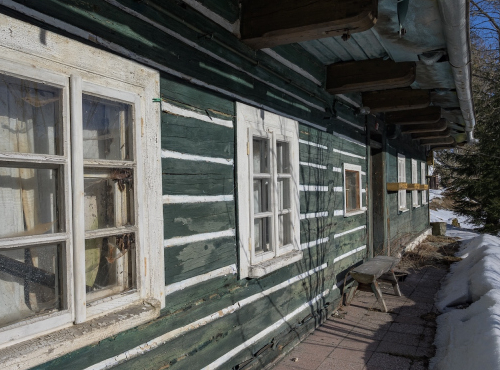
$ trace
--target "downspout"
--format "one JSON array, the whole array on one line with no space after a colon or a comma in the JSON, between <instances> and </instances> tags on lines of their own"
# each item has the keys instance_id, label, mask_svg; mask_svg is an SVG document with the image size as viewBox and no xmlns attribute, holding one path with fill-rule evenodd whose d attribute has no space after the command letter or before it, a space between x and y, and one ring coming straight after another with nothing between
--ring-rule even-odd
<instances>
[{"instance_id":1,"label":"downspout","mask_svg":"<svg viewBox=\"0 0 500 370\"><path fill-rule=\"evenodd\" d=\"M471 79L472 78L471 67L471 59L469 25L469 0L438 0L439 7L443 23L443 28L446 41L449 60L452 69L461 110L465 123L465 130L467 133L467 142L473 142L473 131L475 124L475 118Z\"/></svg>"}]
</instances>

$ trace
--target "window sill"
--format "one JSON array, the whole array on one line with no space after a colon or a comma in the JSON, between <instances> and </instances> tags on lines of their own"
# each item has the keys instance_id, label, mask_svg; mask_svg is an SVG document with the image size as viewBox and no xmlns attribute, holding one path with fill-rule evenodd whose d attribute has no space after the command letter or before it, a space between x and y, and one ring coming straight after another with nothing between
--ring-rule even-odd
<instances>
[{"instance_id":1,"label":"window sill","mask_svg":"<svg viewBox=\"0 0 500 370\"><path fill-rule=\"evenodd\" d=\"M54 330L31 339L16 343L0 349L0 356L3 368L30 368L44 363L86 346L96 343L104 339L152 320L158 317L160 313L160 302L156 300L149 301L137 301L127 307L104 316L92 319L84 323L63 328L58 330Z\"/></svg>"},{"instance_id":2,"label":"window sill","mask_svg":"<svg viewBox=\"0 0 500 370\"><path fill-rule=\"evenodd\" d=\"M399 209L399 212L402 213L408 212L410 210L407 208L403 208L405 209Z\"/></svg>"},{"instance_id":3,"label":"window sill","mask_svg":"<svg viewBox=\"0 0 500 370\"><path fill-rule=\"evenodd\" d=\"M293 251L291 252L270 260L264 261L255 265L249 267L249 272L248 276L251 278L258 278L268 274L281 268L298 261L303 258L303 251Z\"/></svg>"},{"instance_id":4,"label":"window sill","mask_svg":"<svg viewBox=\"0 0 500 370\"><path fill-rule=\"evenodd\" d=\"M366 212L366 208L364 206L362 209L354 211L344 213L344 217L348 217L365 213Z\"/></svg>"}]
</instances>

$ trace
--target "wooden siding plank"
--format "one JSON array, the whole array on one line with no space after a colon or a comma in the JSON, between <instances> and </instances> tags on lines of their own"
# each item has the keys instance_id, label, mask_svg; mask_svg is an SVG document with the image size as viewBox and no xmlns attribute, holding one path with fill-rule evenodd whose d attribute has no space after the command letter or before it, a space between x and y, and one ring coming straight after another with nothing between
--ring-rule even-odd
<instances>
[{"instance_id":1,"label":"wooden siding plank","mask_svg":"<svg viewBox=\"0 0 500 370\"><path fill-rule=\"evenodd\" d=\"M234 194L234 170L232 166L204 162L201 167L200 162L171 159L166 158L162 160L162 178L163 194L176 195L217 195Z\"/></svg>"},{"instance_id":2,"label":"wooden siding plank","mask_svg":"<svg viewBox=\"0 0 500 370\"><path fill-rule=\"evenodd\" d=\"M217 125L191 118L162 113L161 132L161 148L179 152L186 152L190 154L220 158L234 158L234 130L223 126Z\"/></svg>"},{"instance_id":3,"label":"wooden siding plank","mask_svg":"<svg viewBox=\"0 0 500 370\"><path fill-rule=\"evenodd\" d=\"M234 237L228 237L184 245L169 247L165 248L165 284L169 284L181 281L231 264L236 263L236 242Z\"/></svg>"},{"instance_id":4,"label":"wooden siding plank","mask_svg":"<svg viewBox=\"0 0 500 370\"><path fill-rule=\"evenodd\" d=\"M166 204L163 206L164 226L164 238L167 239L174 237L191 235L212 232L228 230L235 227L235 207L234 202L218 202L214 203L180 204Z\"/></svg>"}]
</instances>

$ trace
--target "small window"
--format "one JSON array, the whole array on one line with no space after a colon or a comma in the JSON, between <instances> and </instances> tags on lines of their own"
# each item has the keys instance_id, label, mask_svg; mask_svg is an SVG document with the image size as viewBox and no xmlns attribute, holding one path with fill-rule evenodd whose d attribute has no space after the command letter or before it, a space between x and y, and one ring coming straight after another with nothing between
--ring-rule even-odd
<instances>
[{"instance_id":1,"label":"small window","mask_svg":"<svg viewBox=\"0 0 500 370\"><path fill-rule=\"evenodd\" d=\"M361 173L361 166L357 165L348 164L344 164L344 216L349 216L361 213L365 211L362 206L362 196Z\"/></svg>"},{"instance_id":2,"label":"small window","mask_svg":"<svg viewBox=\"0 0 500 370\"><path fill-rule=\"evenodd\" d=\"M418 170L417 161L414 159L411 160L412 168L412 184L417 184L418 182ZM418 190L412 190L412 203L413 207L419 207L418 192Z\"/></svg>"},{"instance_id":3,"label":"small window","mask_svg":"<svg viewBox=\"0 0 500 370\"><path fill-rule=\"evenodd\" d=\"M401 183L406 183L406 163L405 158L402 154L398 154L398 182ZM406 190L399 190L398 193L398 207L399 211L407 211L406 198Z\"/></svg>"},{"instance_id":4,"label":"small window","mask_svg":"<svg viewBox=\"0 0 500 370\"><path fill-rule=\"evenodd\" d=\"M426 184L426 164L425 162L421 162L421 184ZM421 192L422 196L422 205L427 204L427 192L426 190L422 190Z\"/></svg>"},{"instance_id":5,"label":"small window","mask_svg":"<svg viewBox=\"0 0 500 370\"><path fill-rule=\"evenodd\" d=\"M302 254L299 250L299 226L298 179L298 123L294 121L238 103L238 125L237 129L238 141L245 144L238 143L238 203L240 247L240 277L260 277L287 264L294 262L302 258Z\"/></svg>"}]
</instances>

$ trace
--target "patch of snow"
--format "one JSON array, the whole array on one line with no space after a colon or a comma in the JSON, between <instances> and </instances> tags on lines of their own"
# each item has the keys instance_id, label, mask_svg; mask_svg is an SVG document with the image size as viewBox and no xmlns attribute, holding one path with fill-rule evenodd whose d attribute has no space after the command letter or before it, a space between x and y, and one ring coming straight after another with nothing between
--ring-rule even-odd
<instances>
[{"instance_id":1,"label":"patch of snow","mask_svg":"<svg viewBox=\"0 0 500 370\"><path fill-rule=\"evenodd\" d=\"M453 264L437 295L436 305L440 311L444 312L437 320L438 325L435 342L437 348L436 355L431 361L429 369L442 370L500 369L500 302L500 273L500 238L489 235L479 235L466 241L457 255L464 259L460 262ZM454 306L471 304L465 309L454 308ZM472 232L465 232L464 236L472 236Z\"/></svg>"},{"instance_id":2,"label":"patch of snow","mask_svg":"<svg viewBox=\"0 0 500 370\"><path fill-rule=\"evenodd\" d=\"M429 201L431 201L436 198L439 199L443 197L442 192L443 194L443 190L441 189L429 189Z\"/></svg>"},{"instance_id":3,"label":"patch of snow","mask_svg":"<svg viewBox=\"0 0 500 370\"><path fill-rule=\"evenodd\" d=\"M452 219L457 218L459 223L462 228L470 229L474 229L476 226L467 222L467 218L463 216L458 216L452 211L445 209L441 209L437 210L430 210L430 222L445 222L451 226Z\"/></svg>"}]
</instances>

